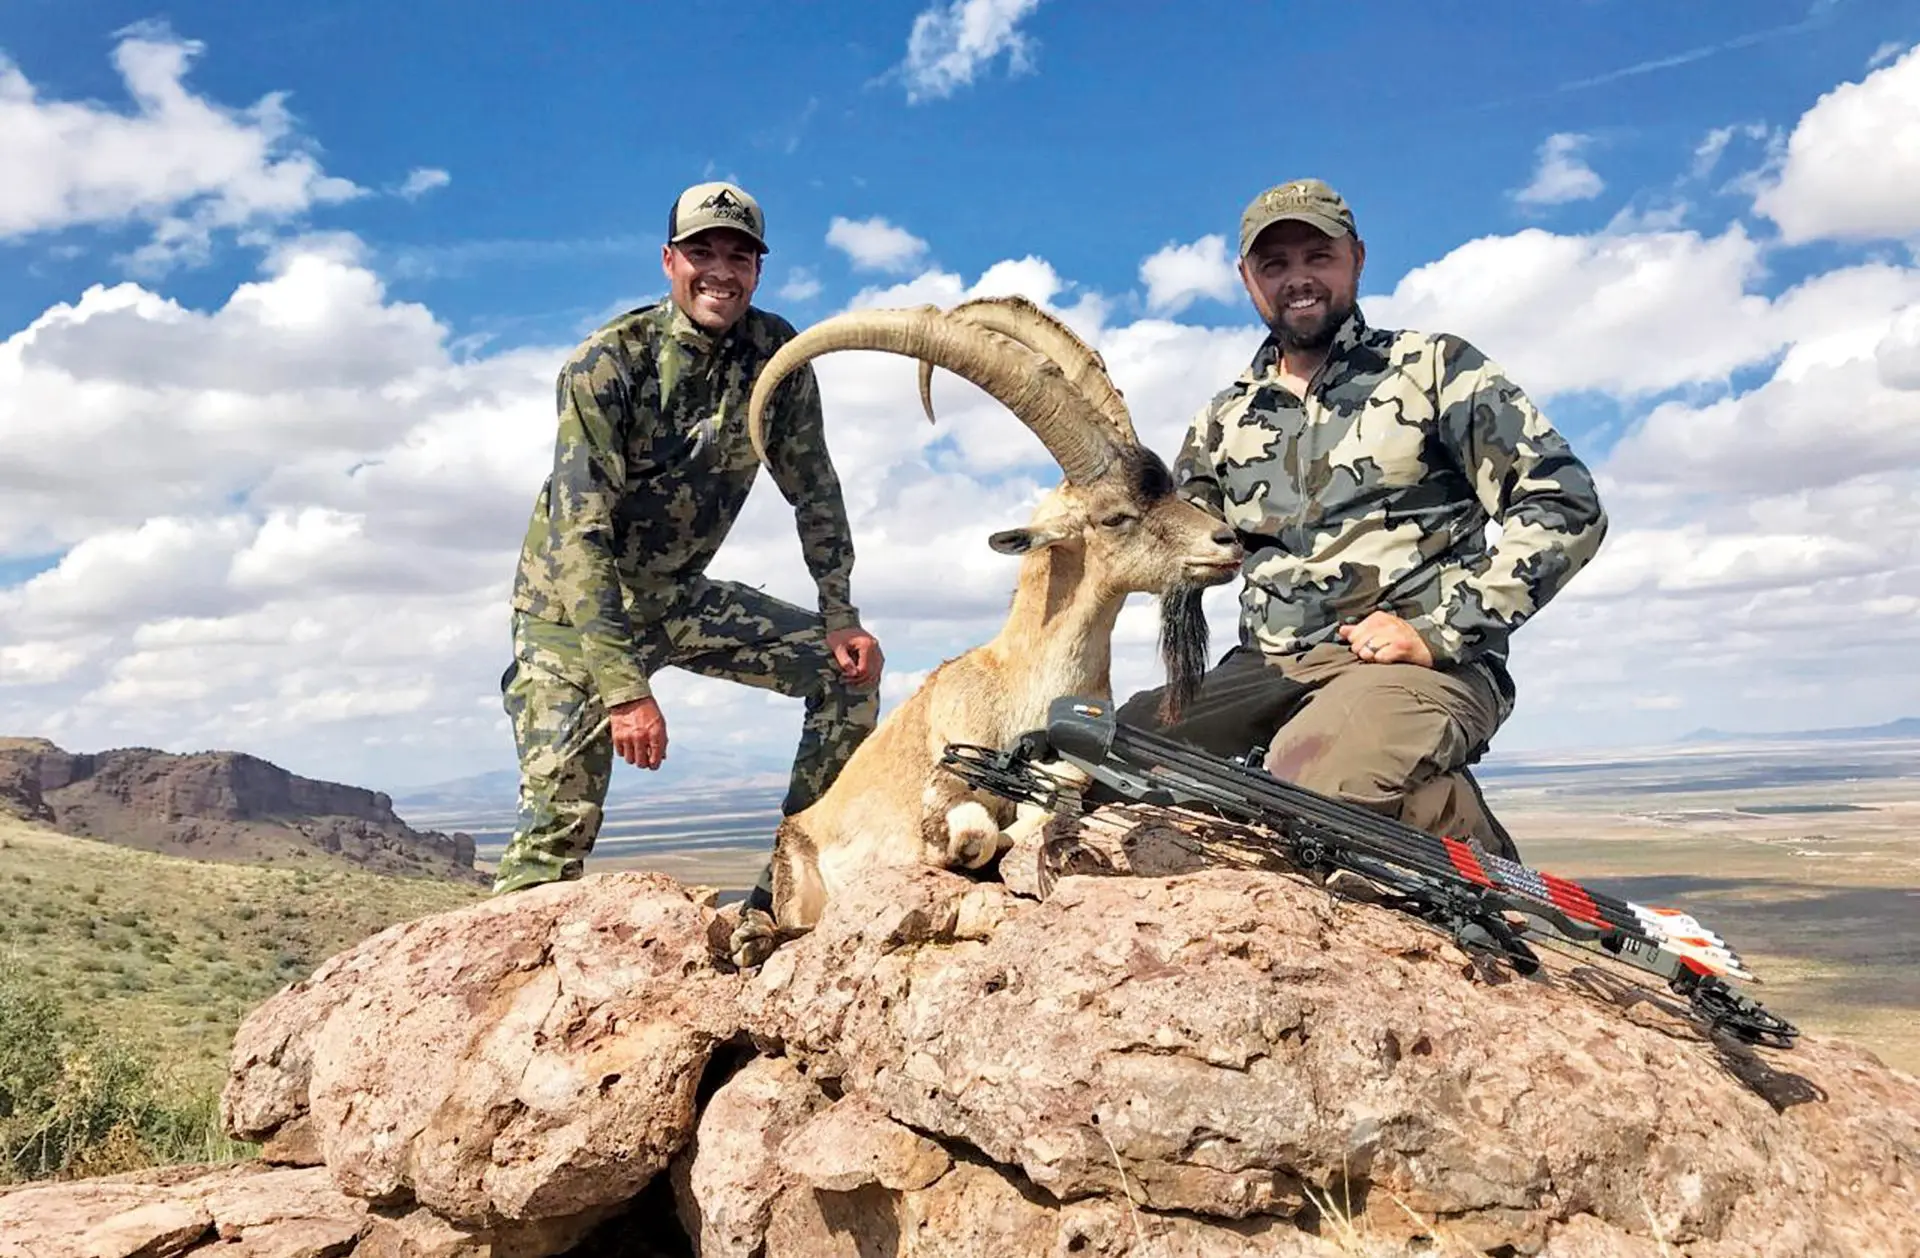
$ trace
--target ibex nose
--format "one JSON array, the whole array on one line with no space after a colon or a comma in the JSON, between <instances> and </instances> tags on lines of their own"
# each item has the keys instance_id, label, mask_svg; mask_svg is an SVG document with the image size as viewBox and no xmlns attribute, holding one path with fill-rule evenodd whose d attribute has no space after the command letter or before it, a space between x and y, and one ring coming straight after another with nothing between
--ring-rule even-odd
<instances>
[{"instance_id":1,"label":"ibex nose","mask_svg":"<svg viewBox=\"0 0 1920 1258\"><path fill-rule=\"evenodd\" d=\"M1213 532L1211 540L1220 546L1229 547L1236 545L1237 539L1235 532L1230 528L1223 525Z\"/></svg>"}]
</instances>

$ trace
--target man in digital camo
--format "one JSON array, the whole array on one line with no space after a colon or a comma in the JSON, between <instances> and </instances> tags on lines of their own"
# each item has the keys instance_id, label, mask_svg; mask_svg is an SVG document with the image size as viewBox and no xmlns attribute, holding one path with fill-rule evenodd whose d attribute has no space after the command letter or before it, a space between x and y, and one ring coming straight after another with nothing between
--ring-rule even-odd
<instances>
[{"instance_id":1,"label":"man in digital camo","mask_svg":"<svg viewBox=\"0 0 1920 1258\"><path fill-rule=\"evenodd\" d=\"M1239 644L1208 674L1196 702L1165 732L1216 753L1236 756L1266 744L1265 768L1282 778L1452 837L1477 838L1494 852L1517 855L1467 772L1513 709L1515 693L1506 665L1509 637L1592 558L1606 532L1606 519L1588 470L1534 405L1484 354L1456 336L1371 328L1356 305L1365 249L1346 201L1320 180L1298 180L1266 190L1242 214L1239 250L1242 281L1270 331L1247 370L1197 414L1174 467L1183 494L1221 514L1245 544ZM1125 722L1153 727L1157 691L1132 697L1118 715Z\"/></svg>"},{"instance_id":2,"label":"man in digital camo","mask_svg":"<svg viewBox=\"0 0 1920 1258\"><path fill-rule=\"evenodd\" d=\"M668 754L667 725L649 679L668 666L805 698L802 732L782 810L793 813L818 798L876 723L882 655L849 599L853 549L838 480L824 440L818 384L810 368L792 374L772 400L768 420L769 467L776 485L794 509L804 558L819 591L817 615L741 584L707 579L705 570L739 515L759 468L747 431L746 404L760 368L795 331L786 320L750 305L767 248L762 208L737 185L710 182L690 188L673 203L662 258L670 299L623 314L589 335L562 369L557 386L558 428L553 469L536 500L520 557L512 599L513 662L501 681L522 770L517 828L496 872L495 895L579 875L598 834L614 756L654 770Z\"/></svg>"}]
</instances>

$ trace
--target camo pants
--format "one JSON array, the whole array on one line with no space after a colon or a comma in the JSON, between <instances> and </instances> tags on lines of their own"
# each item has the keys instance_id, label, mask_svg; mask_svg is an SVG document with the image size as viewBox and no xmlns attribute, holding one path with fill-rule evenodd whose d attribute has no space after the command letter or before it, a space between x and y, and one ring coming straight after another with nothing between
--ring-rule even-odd
<instances>
[{"instance_id":1,"label":"camo pants","mask_svg":"<svg viewBox=\"0 0 1920 1258\"><path fill-rule=\"evenodd\" d=\"M516 830L499 864L494 894L580 875L599 832L614 759L607 711L595 693L574 628L514 612L513 662L502 677L503 702L514 732L521 773ZM843 681L826 644L825 628L818 616L741 584L700 580L666 620L642 630L641 665L648 675L669 666L805 699L802 730L782 811L789 815L808 806L823 793L878 720L878 688L856 689Z\"/></svg>"},{"instance_id":2,"label":"camo pants","mask_svg":"<svg viewBox=\"0 0 1920 1258\"><path fill-rule=\"evenodd\" d=\"M1238 647L1207 673L1195 702L1172 724L1162 727L1157 717L1158 689L1133 696L1115 714L1119 721L1160 731L1217 755L1238 757L1265 746L1264 766L1273 776L1381 813L1431 833L1479 840L1492 852L1518 859L1513 841L1488 808L1469 770L1501 723L1503 706L1493 677L1486 667L1437 668L1362 662L1344 645L1328 643L1276 661L1249 647Z\"/></svg>"}]
</instances>

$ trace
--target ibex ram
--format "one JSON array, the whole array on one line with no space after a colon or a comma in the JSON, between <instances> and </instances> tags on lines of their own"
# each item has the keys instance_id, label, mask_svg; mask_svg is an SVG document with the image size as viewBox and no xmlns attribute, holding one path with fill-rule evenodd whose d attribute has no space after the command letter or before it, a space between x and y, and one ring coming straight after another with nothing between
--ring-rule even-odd
<instances>
[{"instance_id":1,"label":"ibex ram","mask_svg":"<svg viewBox=\"0 0 1920 1258\"><path fill-rule=\"evenodd\" d=\"M950 742L1002 747L1043 722L1050 701L1065 694L1110 697L1111 636L1124 602L1133 592L1159 595L1162 613L1161 648L1168 674L1167 703L1175 707L1190 698L1207 663L1201 591L1235 577L1243 555L1234 535L1220 520L1176 496L1167 466L1137 439L1126 407L1098 355L1063 324L1023 298L977 300L944 312L936 307L851 312L806 329L778 351L759 376L748 405L751 440L764 459L764 412L781 380L817 356L840 350L878 350L921 359L921 401L933 418L928 382L934 366L959 374L999 401L1031 430L1062 469L1062 483L1042 498L1025 526L994 533L988 542L996 551L1023 557L1009 615L995 638L941 664L862 744L818 802L781 822L775 838L772 917L749 911L734 938L735 960L750 965L766 957L778 937L814 926L827 899L874 865L915 863L978 868L1002 850L1014 809L1004 801L974 792L938 765Z\"/></svg>"}]
</instances>

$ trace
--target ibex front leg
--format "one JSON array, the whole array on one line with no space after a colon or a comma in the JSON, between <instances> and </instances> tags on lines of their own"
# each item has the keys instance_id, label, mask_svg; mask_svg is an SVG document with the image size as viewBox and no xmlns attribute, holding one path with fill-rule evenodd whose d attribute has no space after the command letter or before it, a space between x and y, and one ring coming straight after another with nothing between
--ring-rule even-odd
<instances>
[{"instance_id":1,"label":"ibex front leg","mask_svg":"<svg viewBox=\"0 0 1920 1258\"><path fill-rule=\"evenodd\" d=\"M939 867L976 869L985 865L1008 844L996 814L983 797L953 775L937 770L923 792L922 834L928 863Z\"/></svg>"}]
</instances>

